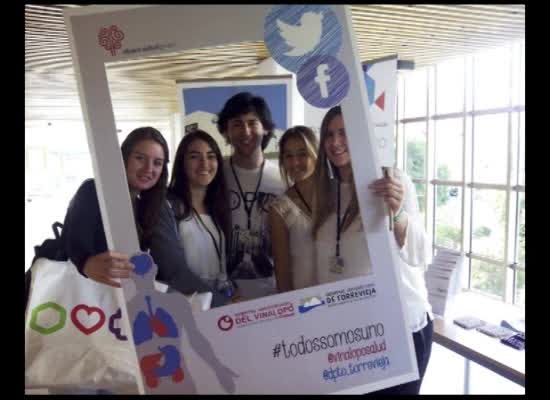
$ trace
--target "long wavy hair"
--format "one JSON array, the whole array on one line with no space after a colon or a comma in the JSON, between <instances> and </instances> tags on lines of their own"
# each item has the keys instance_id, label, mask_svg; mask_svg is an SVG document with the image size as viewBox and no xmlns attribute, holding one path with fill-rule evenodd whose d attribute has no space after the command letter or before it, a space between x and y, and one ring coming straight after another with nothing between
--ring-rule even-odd
<instances>
[{"instance_id":1,"label":"long wavy hair","mask_svg":"<svg viewBox=\"0 0 550 400\"><path fill-rule=\"evenodd\" d=\"M225 235L227 241L229 237L231 219L228 201L228 192L225 181L223 170L223 158L219 147L214 139L209 134L204 131L197 129L185 135L181 141L177 149L172 169L171 179L168 188L168 197L174 207L175 216L178 221L190 218L192 215L192 210L191 193L188 178L185 172L184 162L188 149L192 142L199 140L206 142L215 154L218 164L217 172L213 180L208 185L204 202L208 213L217 225L221 228Z\"/></svg>"},{"instance_id":2,"label":"long wavy hair","mask_svg":"<svg viewBox=\"0 0 550 400\"><path fill-rule=\"evenodd\" d=\"M167 143L161 133L156 129L152 127L140 127L131 131L121 145L121 150L125 167L127 167L128 159L134 148L139 143L146 140L151 140L157 143L162 147L164 154L164 161L161 174L156 184L150 189L140 192L139 199L136 203L132 203L136 220L136 226L140 243L143 249L149 247L151 237L153 230L157 223L160 215L160 211L163 203L166 199L166 188L168 176L168 170L167 165L169 161L169 151Z\"/></svg>"},{"instance_id":3,"label":"long wavy hair","mask_svg":"<svg viewBox=\"0 0 550 400\"><path fill-rule=\"evenodd\" d=\"M315 239L320 228L330 215L336 212L336 207L337 187L339 180L338 170L327 157L325 149L325 144L328 134L328 126L336 116L342 115L341 106L335 106L328 111L324 117L321 126L319 151L315 168L314 175L315 189L313 202L312 225L312 232ZM356 192L355 185L352 179L352 195L349 214L342 228L343 232L349 227L359 212L358 202Z\"/></svg>"},{"instance_id":4,"label":"long wavy hair","mask_svg":"<svg viewBox=\"0 0 550 400\"><path fill-rule=\"evenodd\" d=\"M284 150L286 142L292 138L301 140L304 144L308 155L313 161L315 163L317 159L317 150L319 146L317 137L311 128L299 125L287 129L281 137L279 141L279 168L281 176L288 188L294 183L288 175L288 171L284 167L283 163L284 157Z\"/></svg>"}]
</instances>

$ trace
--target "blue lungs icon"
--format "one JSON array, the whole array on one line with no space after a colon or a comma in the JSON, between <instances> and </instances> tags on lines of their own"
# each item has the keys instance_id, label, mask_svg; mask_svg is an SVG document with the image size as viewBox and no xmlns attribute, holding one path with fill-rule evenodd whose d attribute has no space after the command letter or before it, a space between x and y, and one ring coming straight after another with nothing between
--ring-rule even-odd
<instances>
[{"instance_id":1,"label":"blue lungs icon","mask_svg":"<svg viewBox=\"0 0 550 400\"><path fill-rule=\"evenodd\" d=\"M173 318L167 311L162 308L156 308L155 312L153 313L150 296L145 296L148 308L148 312L140 311L136 317L133 324L133 334L135 345L139 345L147 341L152 339L154 333L161 337L168 337L177 338L179 333Z\"/></svg>"}]
</instances>

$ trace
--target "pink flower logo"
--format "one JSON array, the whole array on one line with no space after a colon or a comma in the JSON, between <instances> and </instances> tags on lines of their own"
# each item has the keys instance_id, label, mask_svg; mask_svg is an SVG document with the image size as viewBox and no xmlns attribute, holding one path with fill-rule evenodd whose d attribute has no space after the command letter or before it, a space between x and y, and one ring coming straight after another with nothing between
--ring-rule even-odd
<instances>
[{"instance_id":1,"label":"pink flower logo","mask_svg":"<svg viewBox=\"0 0 550 400\"><path fill-rule=\"evenodd\" d=\"M110 51L112 56L116 56L116 51L121 48L121 43L124 38L124 34L116 25L112 25L107 28L105 27L100 29L98 36L98 40L99 44L107 50Z\"/></svg>"}]
</instances>

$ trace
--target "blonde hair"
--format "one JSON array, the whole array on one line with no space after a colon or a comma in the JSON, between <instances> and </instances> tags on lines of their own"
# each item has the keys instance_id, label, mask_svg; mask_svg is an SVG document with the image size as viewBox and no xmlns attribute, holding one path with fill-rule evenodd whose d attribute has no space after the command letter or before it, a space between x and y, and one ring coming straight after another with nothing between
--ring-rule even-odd
<instances>
[{"instance_id":1,"label":"blonde hair","mask_svg":"<svg viewBox=\"0 0 550 400\"><path fill-rule=\"evenodd\" d=\"M312 129L306 126L298 125L299 126L292 127L286 130L279 140L279 168L281 176L288 188L294 183L288 175L288 173L284 167L283 163L284 155L284 147L287 141L292 138L301 139L305 145L308 156L313 159L314 164L317 160L318 139Z\"/></svg>"},{"instance_id":2,"label":"blonde hair","mask_svg":"<svg viewBox=\"0 0 550 400\"><path fill-rule=\"evenodd\" d=\"M314 173L314 179L315 185L313 202L312 229L313 237L316 238L319 229L331 214L336 212L336 206L337 186L339 182L338 170L326 156L326 152L324 147L324 143L328 135L328 126L335 117L342 114L340 105L330 109L324 117L321 126L319 151ZM358 202L354 183L352 179L351 185L352 187L352 197L350 203L349 217L347 217L342 229L344 231L349 227L359 212Z\"/></svg>"}]
</instances>

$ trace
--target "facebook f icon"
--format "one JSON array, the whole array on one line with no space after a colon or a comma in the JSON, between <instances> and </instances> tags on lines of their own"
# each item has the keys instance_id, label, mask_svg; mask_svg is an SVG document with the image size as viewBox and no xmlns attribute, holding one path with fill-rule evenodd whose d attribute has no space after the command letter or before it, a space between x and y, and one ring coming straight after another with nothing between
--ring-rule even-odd
<instances>
[{"instance_id":1,"label":"facebook f icon","mask_svg":"<svg viewBox=\"0 0 550 400\"><path fill-rule=\"evenodd\" d=\"M329 55L322 56L312 56L299 70L297 75L299 92L308 103L316 107L323 108L328 108L340 103L342 99L346 96L350 85L348 73L344 65L334 57Z\"/></svg>"},{"instance_id":2,"label":"facebook f icon","mask_svg":"<svg viewBox=\"0 0 550 400\"><path fill-rule=\"evenodd\" d=\"M330 75L326 72L330 69L329 68L328 64L322 64L318 65L316 70L317 74L315 78L314 77L315 82L319 85L319 88L321 95L322 98L327 98L329 96L327 82L330 81Z\"/></svg>"}]
</instances>

